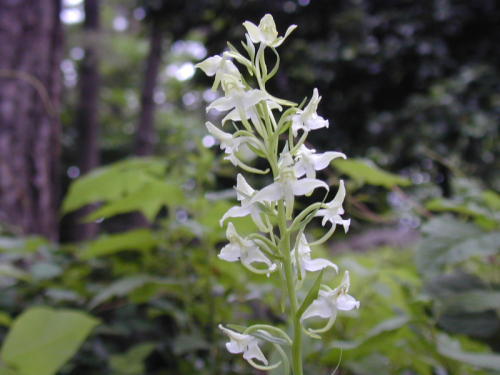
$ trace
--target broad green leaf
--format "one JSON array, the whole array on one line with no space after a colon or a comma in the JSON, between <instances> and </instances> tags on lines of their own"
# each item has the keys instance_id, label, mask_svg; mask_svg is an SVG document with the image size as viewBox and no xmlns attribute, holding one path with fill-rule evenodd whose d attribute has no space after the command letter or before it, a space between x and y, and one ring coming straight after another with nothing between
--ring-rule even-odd
<instances>
[{"instance_id":1,"label":"broad green leaf","mask_svg":"<svg viewBox=\"0 0 500 375\"><path fill-rule=\"evenodd\" d=\"M112 355L109 360L108 364L111 369L122 375L139 375L144 374L145 370L144 361L153 351L157 345L156 343L150 343L142 343L135 346L128 350L127 353L119 355Z\"/></svg>"},{"instance_id":2,"label":"broad green leaf","mask_svg":"<svg viewBox=\"0 0 500 375\"><path fill-rule=\"evenodd\" d=\"M310 306L313 301L317 299L320 286L324 270L325 269L322 269L313 285L297 311L297 317L301 317L306 309Z\"/></svg>"},{"instance_id":3,"label":"broad green leaf","mask_svg":"<svg viewBox=\"0 0 500 375\"><path fill-rule=\"evenodd\" d=\"M10 315L5 312L1 311L0 312L0 325L8 327L11 325L12 319Z\"/></svg>"},{"instance_id":4,"label":"broad green leaf","mask_svg":"<svg viewBox=\"0 0 500 375\"><path fill-rule=\"evenodd\" d=\"M439 334L437 342L437 348L440 354L444 355L446 357L481 368L500 371L500 355L496 354L484 353L466 352L461 349L460 343L456 340L454 340L444 334Z\"/></svg>"},{"instance_id":5,"label":"broad green leaf","mask_svg":"<svg viewBox=\"0 0 500 375\"><path fill-rule=\"evenodd\" d=\"M203 337L198 334L180 334L175 340L173 348L174 353L178 356L191 352L199 350L206 350L210 349L210 345Z\"/></svg>"},{"instance_id":6,"label":"broad green leaf","mask_svg":"<svg viewBox=\"0 0 500 375\"><path fill-rule=\"evenodd\" d=\"M2 362L19 370L22 375L53 375L74 355L90 332L100 321L83 312L75 310L57 310L47 307L33 307L22 313L14 322L5 339L0 352L0 358Z\"/></svg>"},{"instance_id":7,"label":"broad green leaf","mask_svg":"<svg viewBox=\"0 0 500 375\"><path fill-rule=\"evenodd\" d=\"M31 279L30 275L14 266L8 263L4 263L6 264L0 264L0 276L9 277L16 279L25 281L29 281Z\"/></svg>"},{"instance_id":8,"label":"broad green leaf","mask_svg":"<svg viewBox=\"0 0 500 375\"><path fill-rule=\"evenodd\" d=\"M109 165L97 168L85 175L73 181L65 198L62 204L61 213L64 214L73 211L91 203L103 201L110 202L118 200L139 190L146 183L157 181L159 176L163 175L167 165L162 161L151 158L132 158Z\"/></svg>"},{"instance_id":9,"label":"broad green leaf","mask_svg":"<svg viewBox=\"0 0 500 375\"><path fill-rule=\"evenodd\" d=\"M19 372L12 369L7 368L3 367L0 367L0 375L23 375L19 373Z\"/></svg>"},{"instance_id":10,"label":"broad green leaf","mask_svg":"<svg viewBox=\"0 0 500 375\"><path fill-rule=\"evenodd\" d=\"M163 206L178 205L182 203L184 198L179 186L172 184L165 183L164 181L155 181L153 180L146 183L139 189L135 192L130 194L123 198L104 205L85 217L85 221L93 221L103 217L108 218L120 214L138 211L142 213L149 222L153 222L160 210Z\"/></svg>"},{"instance_id":11,"label":"broad green leaf","mask_svg":"<svg viewBox=\"0 0 500 375\"><path fill-rule=\"evenodd\" d=\"M448 295L441 298L440 301L442 303L450 309L468 312L479 312L498 309L500 305L500 291L480 290L473 290L467 292Z\"/></svg>"},{"instance_id":12,"label":"broad green leaf","mask_svg":"<svg viewBox=\"0 0 500 375\"><path fill-rule=\"evenodd\" d=\"M141 228L141 229L132 230L124 233L108 235L104 235L89 243L79 255L81 259L88 259L94 257L109 255L124 250L148 250L155 246L158 242L158 240L152 231L148 229Z\"/></svg>"},{"instance_id":13,"label":"broad green leaf","mask_svg":"<svg viewBox=\"0 0 500 375\"><path fill-rule=\"evenodd\" d=\"M378 324L374 327L366 334L366 338L369 338L378 335L383 332L390 331L398 329L407 324L409 320L407 316L399 316L390 318Z\"/></svg>"},{"instance_id":14,"label":"broad green leaf","mask_svg":"<svg viewBox=\"0 0 500 375\"><path fill-rule=\"evenodd\" d=\"M344 159L339 158L332 161L333 166L342 173L347 175L360 183L386 187L388 190L397 185L402 186L407 186L411 185L410 179L393 174L378 168L372 161L351 159L344 160Z\"/></svg>"},{"instance_id":15,"label":"broad green leaf","mask_svg":"<svg viewBox=\"0 0 500 375\"><path fill-rule=\"evenodd\" d=\"M450 217L439 217L431 220L422 227L425 237L418 245L415 257L416 263L420 272L429 275L435 274L442 266L461 262L475 256L487 256L497 254L500 242L500 232L485 232L475 225L459 221Z\"/></svg>"},{"instance_id":16,"label":"broad green leaf","mask_svg":"<svg viewBox=\"0 0 500 375\"><path fill-rule=\"evenodd\" d=\"M482 196L483 200L488 207L494 210L500 210L500 195L497 193L491 190L487 190L483 191Z\"/></svg>"},{"instance_id":17,"label":"broad green leaf","mask_svg":"<svg viewBox=\"0 0 500 375\"><path fill-rule=\"evenodd\" d=\"M36 251L40 246L49 244L48 240L43 237L33 236L27 236L25 237L0 237L0 252L9 252L32 253Z\"/></svg>"},{"instance_id":18,"label":"broad green leaf","mask_svg":"<svg viewBox=\"0 0 500 375\"><path fill-rule=\"evenodd\" d=\"M170 285L177 285L178 283L169 279L152 277L145 275L136 275L138 276L127 277L119 280L113 283L104 289L91 300L88 307L91 309L113 297L124 297L131 293L136 289L150 283Z\"/></svg>"}]
</instances>

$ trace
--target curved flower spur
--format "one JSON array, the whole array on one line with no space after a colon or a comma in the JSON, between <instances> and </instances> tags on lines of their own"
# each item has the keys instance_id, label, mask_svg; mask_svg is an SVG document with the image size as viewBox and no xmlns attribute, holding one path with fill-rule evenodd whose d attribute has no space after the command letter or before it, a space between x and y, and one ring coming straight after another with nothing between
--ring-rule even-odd
<instances>
[{"instance_id":1,"label":"curved flower spur","mask_svg":"<svg viewBox=\"0 0 500 375\"><path fill-rule=\"evenodd\" d=\"M347 232L351 221L340 216L344 214L343 202L347 193L342 180L334 199L329 203L315 202L298 213L295 206L295 196L309 195L319 187L328 194L330 187L323 181L316 178L316 172L327 168L334 158L347 158L343 153L332 151L318 153L304 144L310 131L328 127L328 122L316 113L321 98L316 88L306 108L299 108L295 103L274 97L266 89L266 83L277 71L280 60L276 47L280 47L296 26L290 26L283 37L279 37L273 17L268 14L263 17L258 26L248 21L243 24L247 32L242 45L247 55L242 54L228 42L229 49L220 56L210 57L196 66L210 76L214 76L213 92L221 87L224 95L208 106L207 111L214 109L226 113L220 126L231 120L235 132L225 132L210 122L206 123L208 131L218 140L227 160L247 173L262 174L272 173L273 182L259 190L252 189L242 174L238 174L236 188L239 205L232 207L222 217L220 223L228 222L226 233L229 243L220 250L219 258L229 262L240 262L252 272L280 278L282 286L282 310L288 309L293 332L292 339L280 328L265 324L244 327L231 325L218 327L231 338L226 347L230 353L241 353L251 366L261 370L269 370L282 366L285 374L303 375L301 346L303 332L314 338L319 338L318 334L333 327L338 310L348 310L359 307L359 302L347 294L349 287L349 275L346 271L339 287L333 289L321 284L324 268L330 268L337 272L338 267L329 260L311 257L311 246L322 243L329 239L339 224ZM322 224L331 223L331 228L321 239L308 243L304 233L308 224L316 217L323 217ZM244 145L270 165L265 171L244 164L238 156L239 149ZM231 218L251 216L259 231L241 238ZM259 346L260 342L273 346L283 360L270 365ZM300 301L296 293L301 288L308 273L320 272L313 286ZM319 330L304 329L303 321L316 316L329 320L326 326ZM264 50L270 48L276 58L275 66L268 71ZM243 66L258 87L251 87L234 62ZM279 135L288 132L288 142L283 145ZM282 346L290 346L292 352L283 350Z\"/></svg>"}]
</instances>

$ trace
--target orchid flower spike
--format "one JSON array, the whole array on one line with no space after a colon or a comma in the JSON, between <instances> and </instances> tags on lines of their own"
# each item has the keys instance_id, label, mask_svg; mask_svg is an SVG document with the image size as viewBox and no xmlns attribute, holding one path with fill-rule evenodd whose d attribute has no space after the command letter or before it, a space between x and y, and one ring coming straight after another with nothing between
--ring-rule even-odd
<instances>
[{"instance_id":1,"label":"orchid flower spike","mask_svg":"<svg viewBox=\"0 0 500 375\"><path fill-rule=\"evenodd\" d=\"M247 360L255 358L263 363L267 366L268 362L258 345L258 339L250 335L245 335L231 330L219 325L219 328L227 334L230 338L230 342L226 343L226 347L230 353L236 354L239 353L243 353L243 358Z\"/></svg>"},{"instance_id":2,"label":"orchid flower spike","mask_svg":"<svg viewBox=\"0 0 500 375\"><path fill-rule=\"evenodd\" d=\"M266 14L261 20L258 26L248 21L244 22L243 25L246 29L253 43L263 43L270 47L277 47L281 45L288 36L297 26L292 24L287 30L284 37L278 37L278 33L276 27L276 25L273 18L271 14Z\"/></svg>"}]
</instances>

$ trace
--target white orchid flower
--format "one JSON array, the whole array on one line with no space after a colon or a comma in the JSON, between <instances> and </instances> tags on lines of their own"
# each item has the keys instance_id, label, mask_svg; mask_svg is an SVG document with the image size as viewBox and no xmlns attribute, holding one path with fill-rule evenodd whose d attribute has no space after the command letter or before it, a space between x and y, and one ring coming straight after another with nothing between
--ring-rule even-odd
<instances>
[{"instance_id":1,"label":"white orchid flower","mask_svg":"<svg viewBox=\"0 0 500 375\"><path fill-rule=\"evenodd\" d=\"M257 118L258 114L254 108L256 104L269 98L268 94L258 89L246 90L244 85L234 77L225 75L223 77L223 88L225 92L225 97L220 98L211 103L207 108L207 112L213 109L215 109L221 112L231 110L222 121L222 125L228 120L232 120L236 121L251 118L254 123L258 122Z\"/></svg>"},{"instance_id":2,"label":"white orchid flower","mask_svg":"<svg viewBox=\"0 0 500 375\"><path fill-rule=\"evenodd\" d=\"M321 117L317 115L317 107L322 97L319 97L318 90L315 88L313 91L313 95L308 105L302 110L297 110L296 114L292 116L292 133L296 138L299 128L306 132L324 127L328 128L329 122Z\"/></svg>"},{"instance_id":3,"label":"white orchid flower","mask_svg":"<svg viewBox=\"0 0 500 375\"><path fill-rule=\"evenodd\" d=\"M228 59L229 55L226 51L221 58L221 56L213 56L208 58L202 62L195 65L195 67L203 70L207 76L215 76L214 83L212 87L212 91L215 92L224 76L231 76L240 81L241 81L241 74L238 69L232 61Z\"/></svg>"},{"instance_id":4,"label":"white orchid flower","mask_svg":"<svg viewBox=\"0 0 500 375\"><path fill-rule=\"evenodd\" d=\"M321 180L306 178L298 180L295 174L292 157L287 152L282 158L279 175L275 182L261 190L252 197L250 203L263 202L261 201L274 202L284 198L285 202L287 220L291 219L292 212L294 205L294 197L305 195L317 188L322 187L329 191L329 188L327 184Z\"/></svg>"},{"instance_id":5,"label":"white orchid flower","mask_svg":"<svg viewBox=\"0 0 500 375\"><path fill-rule=\"evenodd\" d=\"M296 162L294 166L296 175L297 177L301 177L305 174L308 178L316 178L316 171L324 169L328 166L333 159L340 157L346 160L346 155L340 152L335 152L331 151L320 154L316 154L316 150L312 149L308 149L306 146L302 145L297 152L296 158Z\"/></svg>"},{"instance_id":6,"label":"white orchid flower","mask_svg":"<svg viewBox=\"0 0 500 375\"><path fill-rule=\"evenodd\" d=\"M304 280L306 275L306 271L315 272L323 269L327 267L331 267L335 269L336 272L338 272L338 267L334 264L326 259L318 258L311 260L311 250L309 246L306 238L304 234L302 234L297 247L298 253L296 257L295 253L295 249L291 253L292 263L296 265L296 261L297 257L300 270L301 280Z\"/></svg>"},{"instance_id":7,"label":"white orchid flower","mask_svg":"<svg viewBox=\"0 0 500 375\"><path fill-rule=\"evenodd\" d=\"M269 232L269 228L265 225L260 214L260 212L254 205L250 203L250 199L254 194L255 190L250 186L242 175L238 173L237 178L237 183L236 187L237 195L237 200L241 202L241 207L235 206L229 209L224 215L220 221L221 228L226 219L230 217L242 217L246 216L250 214L254 222L262 232Z\"/></svg>"},{"instance_id":8,"label":"white orchid flower","mask_svg":"<svg viewBox=\"0 0 500 375\"><path fill-rule=\"evenodd\" d=\"M337 310L341 310L346 311L351 310L355 307L358 309L361 303L353 297L347 294L350 286L349 273L350 272L346 271L340 285L333 290L326 291L324 290L319 290L317 299L313 301L311 305L305 310L301 318L302 321L311 317L318 316L325 319L329 319L329 321L325 327L319 330L309 330L312 332L326 332L334 324L337 314Z\"/></svg>"},{"instance_id":9,"label":"white orchid flower","mask_svg":"<svg viewBox=\"0 0 500 375\"><path fill-rule=\"evenodd\" d=\"M334 225L343 225L345 232L347 233L350 223L350 219L346 220L342 219L341 215L345 212L342 205L345 198L346 192L343 180L341 180L337 194L331 202L323 205L323 209L318 210L315 216L323 216L322 225L324 226L328 220Z\"/></svg>"},{"instance_id":10,"label":"white orchid flower","mask_svg":"<svg viewBox=\"0 0 500 375\"><path fill-rule=\"evenodd\" d=\"M244 239L239 236L233 224L229 222L226 233L228 239L230 243L223 248L218 256L221 259L230 262L234 262L240 260L245 267L256 273L268 273L276 269L277 265L273 263L266 257L255 243L251 240ZM259 270L251 265L253 262L264 263L268 266L268 270Z\"/></svg>"},{"instance_id":11,"label":"white orchid flower","mask_svg":"<svg viewBox=\"0 0 500 375\"><path fill-rule=\"evenodd\" d=\"M219 328L227 334L230 338L230 342L226 343L226 347L230 353L236 354L239 353L243 353L243 358L247 360L255 358L263 363L267 366L268 362L258 345L258 339L250 335L245 335L231 330L219 325Z\"/></svg>"},{"instance_id":12,"label":"white orchid flower","mask_svg":"<svg viewBox=\"0 0 500 375\"><path fill-rule=\"evenodd\" d=\"M276 25L273 18L271 14L266 14L261 20L258 26L248 21L244 22L243 25L246 29L253 43L263 43L268 46L273 47L279 47L288 36L297 26L292 24L287 30L284 37L278 37Z\"/></svg>"},{"instance_id":13,"label":"white orchid flower","mask_svg":"<svg viewBox=\"0 0 500 375\"><path fill-rule=\"evenodd\" d=\"M206 122L206 126L210 134L214 137L220 141L220 148L225 151L225 153L229 155L223 159L230 160L233 165L237 166L237 163L234 159L237 157L233 154L238 151L239 146L242 144L247 143L253 140L251 137L242 136L238 137L234 137L232 134L224 132L215 126L210 122Z\"/></svg>"}]
</instances>

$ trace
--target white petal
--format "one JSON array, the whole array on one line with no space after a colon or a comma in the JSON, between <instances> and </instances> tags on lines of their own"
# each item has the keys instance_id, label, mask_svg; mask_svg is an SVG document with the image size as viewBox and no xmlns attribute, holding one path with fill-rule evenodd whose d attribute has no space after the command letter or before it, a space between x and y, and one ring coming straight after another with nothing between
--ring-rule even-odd
<instances>
[{"instance_id":1,"label":"white petal","mask_svg":"<svg viewBox=\"0 0 500 375\"><path fill-rule=\"evenodd\" d=\"M234 98L228 97L223 97L216 100L210 104L207 108L207 112L212 109L215 109L222 112L222 111L226 111L231 109L235 107L235 102Z\"/></svg>"},{"instance_id":2,"label":"white petal","mask_svg":"<svg viewBox=\"0 0 500 375\"><path fill-rule=\"evenodd\" d=\"M258 345L258 340L254 337L250 337L246 348L244 352L243 358L247 360L253 358L257 359L262 362L267 366L268 362Z\"/></svg>"},{"instance_id":3,"label":"white petal","mask_svg":"<svg viewBox=\"0 0 500 375\"><path fill-rule=\"evenodd\" d=\"M235 206L231 208L225 213L220 221L220 224L222 228L223 223L227 218L232 217L243 217L251 213L251 205L248 205L244 206L240 206L242 207Z\"/></svg>"},{"instance_id":4,"label":"white petal","mask_svg":"<svg viewBox=\"0 0 500 375\"><path fill-rule=\"evenodd\" d=\"M326 190L330 190L329 189L328 185L324 182L320 180L314 179L310 179L306 178L297 181L293 183L292 187L294 196L299 196L304 195L310 192L316 188L322 187L326 189Z\"/></svg>"},{"instance_id":5,"label":"white petal","mask_svg":"<svg viewBox=\"0 0 500 375\"><path fill-rule=\"evenodd\" d=\"M349 311L347 310L352 310L354 307L359 308L360 303L357 301L351 296L346 294L344 295L341 294L337 299L336 304L337 309L340 310Z\"/></svg>"},{"instance_id":6,"label":"white petal","mask_svg":"<svg viewBox=\"0 0 500 375\"><path fill-rule=\"evenodd\" d=\"M321 170L329 166L330 162L334 159L340 157L341 157L346 160L346 155L342 153L338 152L326 152L326 153L314 155L310 155L313 161L315 171L316 170Z\"/></svg>"},{"instance_id":7,"label":"white petal","mask_svg":"<svg viewBox=\"0 0 500 375\"><path fill-rule=\"evenodd\" d=\"M258 43L264 41L264 39L259 29L256 25L249 21L243 22L243 26L247 29L247 31L253 43Z\"/></svg>"},{"instance_id":8,"label":"white petal","mask_svg":"<svg viewBox=\"0 0 500 375\"><path fill-rule=\"evenodd\" d=\"M329 261L325 259L321 258L319 258L312 260L308 260L304 259L303 261L304 267L307 271L309 271L313 272L318 271L327 267L331 267L335 269L337 273L338 272L338 268L336 265Z\"/></svg>"},{"instance_id":9,"label":"white petal","mask_svg":"<svg viewBox=\"0 0 500 375\"><path fill-rule=\"evenodd\" d=\"M320 297L313 301L310 306L306 309L301 318L301 321L309 318L314 316L318 316L322 318L329 318L332 314L332 309L330 305L326 299L322 297Z\"/></svg>"},{"instance_id":10,"label":"white petal","mask_svg":"<svg viewBox=\"0 0 500 375\"><path fill-rule=\"evenodd\" d=\"M208 58L202 62L195 65L196 68L199 68L203 70L207 76L211 76L215 75L220 63L222 59L222 57L218 56L213 56Z\"/></svg>"},{"instance_id":11,"label":"white petal","mask_svg":"<svg viewBox=\"0 0 500 375\"><path fill-rule=\"evenodd\" d=\"M255 190L248 184L243 175L239 174L237 176L237 184L236 188L237 192L237 201L241 201L247 198L243 196L240 193L240 192L250 197L252 196Z\"/></svg>"},{"instance_id":12,"label":"white petal","mask_svg":"<svg viewBox=\"0 0 500 375\"><path fill-rule=\"evenodd\" d=\"M236 246L232 244L227 245L221 249L221 251L218 256L221 260L224 260L230 262L234 262L240 260L241 256L241 250L239 246Z\"/></svg>"},{"instance_id":13,"label":"white petal","mask_svg":"<svg viewBox=\"0 0 500 375\"><path fill-rule=\"evenodd\" d=\"M284 196L284 192L282 186L277 182L275 182L270 185L264 188L255 194L252 198L250 202L252 204L258 202L266 201L271 202L276 201L280 199Z\"/></svg>"}]
</instances>

